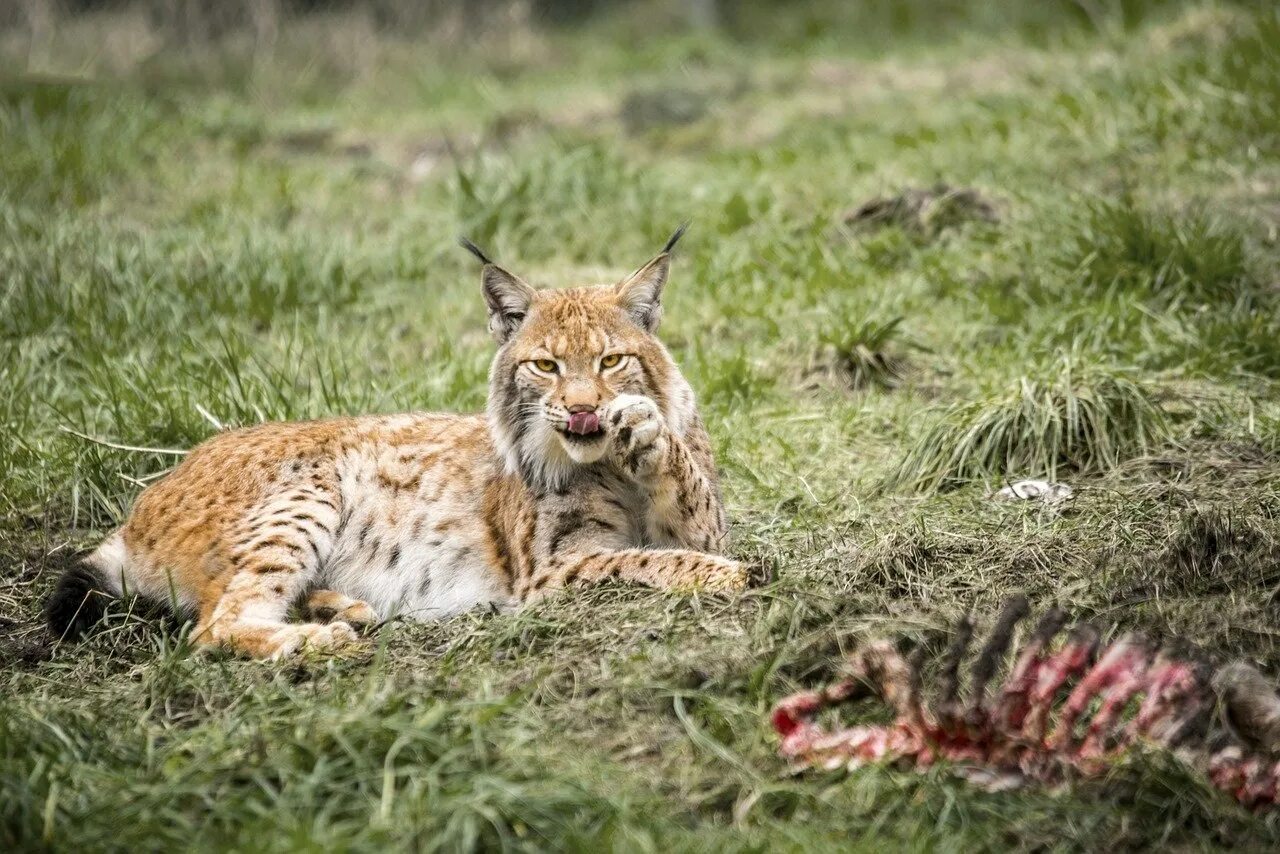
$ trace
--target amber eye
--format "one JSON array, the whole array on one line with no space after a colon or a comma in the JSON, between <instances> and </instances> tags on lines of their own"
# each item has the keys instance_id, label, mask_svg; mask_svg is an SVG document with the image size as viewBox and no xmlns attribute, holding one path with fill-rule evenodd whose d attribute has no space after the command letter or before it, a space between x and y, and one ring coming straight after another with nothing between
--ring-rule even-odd
<instances>
[{"instance_id":1,"label":"amber eye","mask_svg":"<svg viewBox=\"0 0 1280 854\"><path fill-rule=\"evenodd\" d=\"M621 362L622 358L621 354L610 354L602 357L600 361L601 367L607 369L615 367Z\"/></svg>"},{"instance_id":2,"label":"amber eye","mask_svg":"<svg viewBox=\"0 0 1280 854\"><path fill-rule=\"evenodd\" d=\"M533 360L534 366L541 372L550 374L557 373L558 369L558 363L554 360L545 358Z\"/></svg>"}]
</instances>

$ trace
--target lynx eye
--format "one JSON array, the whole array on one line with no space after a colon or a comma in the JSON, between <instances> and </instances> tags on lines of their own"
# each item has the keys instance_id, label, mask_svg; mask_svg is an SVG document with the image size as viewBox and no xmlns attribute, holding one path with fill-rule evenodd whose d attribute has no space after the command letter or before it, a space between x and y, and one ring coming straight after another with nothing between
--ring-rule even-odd
<instances>
[{"instance_id":1,"label":"lynx eye","mask_svg":"<svg viewBox=\"0 0 1280 854\"><path fill-rule=\"evenodd\" d=\"M610 354L602 357L600 361L601 368L607 369L615 367L620 363L623 357L619 354Z\"/></svg>"},{"instance_id":2,"label":"lynx eye","mask_svg":"<svg viewBox=\"0 0 1280 854\"><path fill-rule=\"evenodd\" d=\"M535 368L542 373L553 374L558 373L558 365L555 360L542 358L544 359L536 359L532 362Z\"/></svg>"}]
</instances>

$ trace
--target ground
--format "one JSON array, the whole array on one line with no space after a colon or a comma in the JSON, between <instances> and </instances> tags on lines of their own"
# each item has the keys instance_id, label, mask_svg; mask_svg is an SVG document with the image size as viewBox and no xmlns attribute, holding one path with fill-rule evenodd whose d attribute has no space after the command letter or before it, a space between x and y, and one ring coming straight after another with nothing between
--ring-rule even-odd
<instances>
[{"instance_id":1,"label":"ground","mask_svg":"<svg viewBox=\"0 0 1280 854\"><path fill-rule=\"evenodd\" d=\"M17 34L0 35L0 51L33 71L0 89L0 848L11 850L144 848L740 850L1274 847L1280 817L1249 814L1161 755L1134 757L1105 779L1054 791L977 792L940 770L787 775L764 717L775 699L833 676L842 651L875 634L941 646L949 622L969 608L983 619L1012 591L1063 604L1112 631L1135 627L1280 672L1280 290L1280 19L1268 3L948 4L802 4L741 17L722 32L688 32L653 11L612 14L572 30L488 30L472 40L375 32L356 18L317 17L284 29L269 50L234 36L219 45L164 46L139 17L95 15L34 46ZM83 644L52 644L39 623L40 600L71 556L116 526L139 491L188 448L225 426L344 413L481 408L490 351L474 261L454 243L460 231L530 280L551 286L616 278L646 261L684 218L693 222L673 268L663 333L697 393L718 453L738 556L774 565L775 582L739 598L672 595L618 585L583 591L511 615L471 614L432 625L387 624L360 654L271 664L193 653L175 621L122 606ZM1069 483L1075 498L1064 507L989 499L1005 481L1034 475Z\"/></svg>"}]
</instances>

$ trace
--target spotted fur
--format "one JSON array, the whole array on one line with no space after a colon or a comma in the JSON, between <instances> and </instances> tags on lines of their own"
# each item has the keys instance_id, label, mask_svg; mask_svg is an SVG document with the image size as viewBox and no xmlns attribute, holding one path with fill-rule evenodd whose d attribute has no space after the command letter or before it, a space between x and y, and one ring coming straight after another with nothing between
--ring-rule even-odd
<instances>
[{"instance_id":1,"label":"spotted fur","mask_svg":"<svg viewBox=\"0 0 1280 854\"><path fill-rule=\"evenodd\" d=\"M620 284L538 291L479 253L490 330L499 346L492 365L486 415L410 414L263 425L222 434L197 447L171 474L142 492L124 526L101 543L49 610L52 628L61 637L82 629L84 610L71 600L76 590L143 596L172 603L194 616L197 643L226 645L253 657L280 657L304 646L333 647L356 639L355 627L395 615L416 619L443 617L486 603L514 607L570 585L615 578L667 589L741 590L749 579L744 565L722 556L727 530L710 445L687 382L656 335L672 245ZM587 435L568 430L574 413L591 413L578 419L598 427ZM289 623L286 615L297 602L309 622Z\"/></svg>"}]
</instances>

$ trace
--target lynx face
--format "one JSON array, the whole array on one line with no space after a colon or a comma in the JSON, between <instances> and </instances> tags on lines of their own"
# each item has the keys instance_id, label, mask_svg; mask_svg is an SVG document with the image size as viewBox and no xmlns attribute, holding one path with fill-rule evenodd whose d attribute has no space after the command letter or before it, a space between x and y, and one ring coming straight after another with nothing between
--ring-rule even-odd
<instances>
[{"instance_id":1,"label":"lynx face","mask_svg":"<svg viewBox=\"0 0 1280 854\"><path fill-rule=\"evenodd\" d=\"M501 345L490 372L489 424L509 469L549 488L564 487L577 468L598 462L608 451L614 434L627 429L620 412L640 396L654 401L664 419L679 427L692 403L692 395L669 354L654 335L661 315L661 296L669 268L669 256L665 252L621 283L560 290L537 291L497 265L487 265L482 279L490 313L490 330Z\"/></svg>"}]
</instances>

